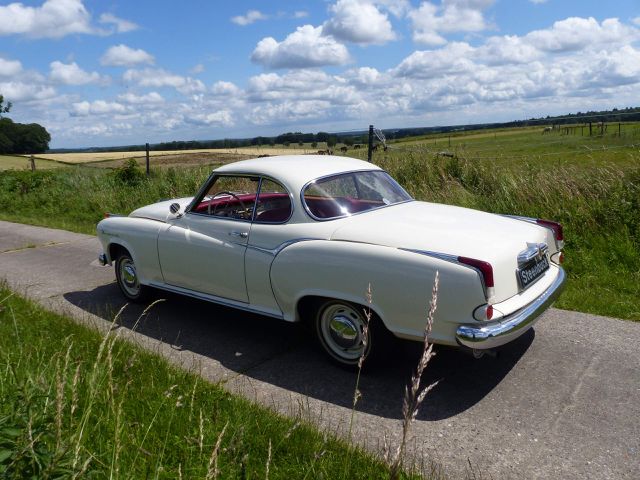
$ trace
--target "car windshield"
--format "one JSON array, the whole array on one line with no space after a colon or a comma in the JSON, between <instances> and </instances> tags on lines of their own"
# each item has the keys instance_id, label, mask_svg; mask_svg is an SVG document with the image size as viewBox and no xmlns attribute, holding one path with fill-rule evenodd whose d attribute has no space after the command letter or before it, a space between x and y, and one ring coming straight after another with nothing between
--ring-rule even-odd
<instances>
[{"instance_id":1,"label":"car windshield","mask_svg":"<svg viewBox=\"0 0 640 480\"><path fill-rule=\"evenodd\" d=\"M316 219L330 219L342 217L365 211L412 200L411 196L387 173L379 170L373 171L362 171L345 173L319 179L308 184L303 191L303 201L308 212Z\"/></svg>"}]
</instances>

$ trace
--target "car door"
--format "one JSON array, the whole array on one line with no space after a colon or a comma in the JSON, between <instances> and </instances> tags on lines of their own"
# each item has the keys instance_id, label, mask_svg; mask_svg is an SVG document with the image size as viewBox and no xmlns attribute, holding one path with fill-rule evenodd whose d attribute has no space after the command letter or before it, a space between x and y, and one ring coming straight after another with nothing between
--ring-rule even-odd
<instances>
[{"instance_id":1,"label":"car door","mask_svg":"<svg viewBox=\"0 0 640 480\"><path fill-rule=\"evenodd\" d=\"M158 253L163 276L165 283L198 292L242 302L248 302L244 261L259 181L257 177L237 175L221 175L213 178L209 185L183 216L174 219L170 227L161 232L158 238Z\"/></svg>"}]
</instances>

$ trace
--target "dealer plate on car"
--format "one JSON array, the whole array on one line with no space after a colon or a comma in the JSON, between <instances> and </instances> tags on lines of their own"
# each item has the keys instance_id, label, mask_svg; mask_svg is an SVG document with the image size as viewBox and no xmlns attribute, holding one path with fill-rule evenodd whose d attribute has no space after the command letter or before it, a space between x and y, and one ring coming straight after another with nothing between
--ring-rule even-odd
<instances>
[{"instance_id":1,"label":"dealer plate on car","mask_svg":"<svg viewBox=\"0 0 640 480\"><path fill-rule=\"evenodd\" d=\"M549 261L546 254L542 254L532 259L517 269L517 274L520 285L522 289L525 289L533 283L545 273L549 268Z\"/></svg>"}]
</instances>

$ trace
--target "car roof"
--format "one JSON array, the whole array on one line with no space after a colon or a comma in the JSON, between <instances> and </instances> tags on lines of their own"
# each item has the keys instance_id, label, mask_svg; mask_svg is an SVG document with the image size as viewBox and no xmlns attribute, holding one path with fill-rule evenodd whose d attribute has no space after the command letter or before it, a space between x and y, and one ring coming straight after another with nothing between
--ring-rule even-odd
<instances>
[{"instance_id":1,"label":"car roof","mask_svg":"<svg viewBox=\"0 0 640 480\"><path fill-rule=\"evenodd\" d=\"M298 190L307 183L321 177L344 172L360 170L382 170L377 165L348 157L325 155L286 155L282 156L264 157L240 161L228 164L213 171L217 173L240 173L265 175L286 183L288 187Z\"/></svg>"}]
</instances>

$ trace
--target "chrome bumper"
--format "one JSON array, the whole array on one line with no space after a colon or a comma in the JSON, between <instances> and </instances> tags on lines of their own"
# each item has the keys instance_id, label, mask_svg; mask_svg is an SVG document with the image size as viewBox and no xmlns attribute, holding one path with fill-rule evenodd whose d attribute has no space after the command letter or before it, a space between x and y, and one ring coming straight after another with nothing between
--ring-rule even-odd
<instances>
[{"instance_id":1,"label":"chrome bumper","mask_svg":"<svg viewBox=\"0 0 640 480\"><path fill-rule=\"evenodd\" d=\"M540 315L555 301L562 291L566 280L566 275L563 269L559 267L558 276L547 290L529 305L495 323L491 323L468 325L461 325L456 332L456 339L459 344L474 349L489 349L503 345L519 337L534 325Z\"/></svg>"}]
</instances>

